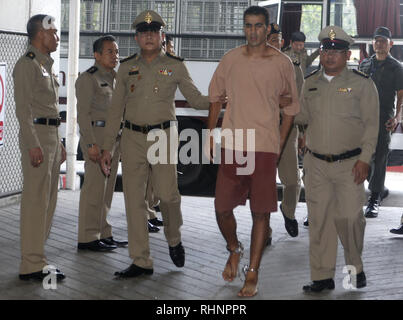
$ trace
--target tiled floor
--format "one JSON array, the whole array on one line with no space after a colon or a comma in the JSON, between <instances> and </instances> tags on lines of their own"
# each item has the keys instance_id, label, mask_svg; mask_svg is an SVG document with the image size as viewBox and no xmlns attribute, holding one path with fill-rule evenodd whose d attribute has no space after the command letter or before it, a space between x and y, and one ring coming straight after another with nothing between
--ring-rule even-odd
<instances>
[{"instance_id":1,"label":"tiled floor","mask_svg":"<svg viewBox=\"0 0 403 320\"><path fill-rule=\"evenodd\" d=\"M25 282L18 280L18 269L20 256L19 243L19 203L0 208L0 299L165 299L186 300L190 299L225 300L238 299L236 295L242 284L239 278L229 284L222 280L221 273L227 258L225 244L216 224L212 198L192 197L186 196L182 198L182 207L184 223L182 228L183 242L186 249L186 263L184 268L176 268L170 260L168 249L162 230L158 233L150 235L151 250L154 261L154 275L127 280L116 280L113 275L115 271L125 269L131 262L126 248L120 248L110 253L76 252L79 191L60 191L58 203L51 234L46 246L48 261L62 270L67 276L66 280L58 285L56 290L45 290L41 283ZM306 203L299 203L296 216L300 226L298 238L291 238L285 231L281 214L272 213L273 245L265 251L259 275L259 293L252 299L403 299L403 238L389 233L389 229L397 225L403 212L402 206L389 208L386 200L377 219L367 220L364 254L364 263L369 286L360 290L347 290L343 288L343 280L346 275L343 271L344 261L342 247L339 248L335 290L317 295L304 294L301 289L304 284L310 281L308 249L308 230L301 226L306 213ZM118 239L126 238L127 231L123 197L123 193L115 193L109 221L114 227L114 236ZM248 207L238 207L235 212L238 222L238 234L246 249L242 264L247 264L248 260L251 219ZM398 199L402 197L391 190L391 199Z\"/></svg>"}]
</instances>

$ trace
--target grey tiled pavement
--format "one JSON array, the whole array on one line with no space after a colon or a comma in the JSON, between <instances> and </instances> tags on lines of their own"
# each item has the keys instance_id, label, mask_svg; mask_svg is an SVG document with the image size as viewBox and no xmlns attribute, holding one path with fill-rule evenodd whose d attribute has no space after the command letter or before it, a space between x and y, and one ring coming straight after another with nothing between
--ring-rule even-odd
<instances>
[{"instance_id":1,"label":"grey tiled pavement","mask_svg":"<svg viewBox=\"0 0 403 320\"><path fill-rule=\"evenodd\" d=\"M131 262L126 248L120 248L110 253L76 252L79 191L68 191L64 190L59 192L58 202L51 234L47 242L46 251L49 262L62 270L67 276L66 280L58 286L56 290L45 290L40 283L23 282L18 279L18 268L20 256L19 245L19 203L9 204L0 208L0 299L164 299L185 300L189 299L224 300L238 299L236 295L242 284L239 278L228 284L222 280L221 273L228 255L225 245L215 221L213 198L183 196L182 203L184 224L182 228L183 242L186 249L186 263L184 268L176 268L170 260L168 249L162 230L158 233L150 235L151 252L154 260L154 275L126 280L114 280L114 272L126 268ZM403 238L389 233L389 229L397 225L403 212L403 201L402 192L391 190L391 196L384 203L377 219L367 220L363 258L369 286L360 290L343 290L344 268L343 250L339 244L335 290L315 295L302 293L301 287L309 281L308 230L301 225L306 213L306 203L299 203L296 215L299 225L299 237L291 238L285 231L282 215L277 212L272 214L271 223L273 230L273 245L265 251L259 275L259 292L252 300L272 299L403 299ZM127 233L123 194L118 192L114 197L110 218L115 238L122 239L127 238ZM248 206L236 208L235 212L238 223L238 234L246 249L242 264L248 264L251 217Z\"/></svg>"}]
</instances>

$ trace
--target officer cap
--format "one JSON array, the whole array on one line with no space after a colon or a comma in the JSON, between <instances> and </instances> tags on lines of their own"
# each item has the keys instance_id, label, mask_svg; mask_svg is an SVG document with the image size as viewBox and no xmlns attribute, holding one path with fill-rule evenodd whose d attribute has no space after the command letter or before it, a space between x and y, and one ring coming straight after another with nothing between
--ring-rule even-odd
<instances>
[{"instance_id":1,"label":"officer cap","mask_svg":"<svg viewBox=\"0 0 403 320\"><path fill-rule=\"evenodd\" d=\"M349 49L349 46L355 42L344 30L337 26L326 26L319 34L318 39L321 43L320 48L323 49L336 49L334 50L343 49Z\"/></svg>"},{"instance_id":2,"label":"officer cap","mask_svg":"<svg viewBox=\"0 0 403 320\"><path fill-rule=\"evenodd\" d=\"M291 41L304 42L306 41L306 37L304 33L300 31L296 31L291 34Z\"/></svg>"},{"instance_id":3,"label":"officer cap","mask_svg":"<svg viewBox=\"0 0 403 320\"><path fill-rule=\"evenodd\" d=\"M152 31L157 31L159 30L166 25L164 21L160 15L156 12L152 10L147 10L142 12L137 16L132 25L132 27L136 29L137 32Z\"/></svg>"},{"instance_id":4,"label":"officer cap","mask_svg":"<svg viewBox=\"0 0 403 320\"><path fill-rule=\"evenodd\" d=\"M274 23L271 23L270 26L271 27L270 31L268 35L269 36L273 34L281 34L281 30L278 24Z\"/></svg>"},{"instance_id":5,"label":"officer cap","mask_svg":"<svg viewBox=\"0 0 403 320\"><path fill-rule=\"evenodd\" d=\"M373 38L379 37L379 36L390 40L392 37L391 31L386 27L380 26L381 27L377 27L374 33Z\"/></svg>"}]
</instances>

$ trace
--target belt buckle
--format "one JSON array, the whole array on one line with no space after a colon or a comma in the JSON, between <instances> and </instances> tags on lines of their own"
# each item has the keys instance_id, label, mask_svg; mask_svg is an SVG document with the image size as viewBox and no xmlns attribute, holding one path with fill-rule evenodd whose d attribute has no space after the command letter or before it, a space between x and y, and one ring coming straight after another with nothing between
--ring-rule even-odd
<instances>
[{"instance_id":1,"label":"belt buckle","mask_svg":"<svg viewBox=\"0 0 403 320\"><path fill-rule=\"evenodd\" d=\"M141 128L141 132L144 134L148 134L149 131L147 126L143 126L145 127L139 127Z\"/></svg>"},{"instance_id":2,"label":"belt buckle","mask_svg":"<svg viewBox=\"0 0 403 320\"><path fill-rule=\"evenodd\" d=\"M323 155L325 156L325 160L328 162L333 162L333 155L331 154L325 154L327 155Z\"/></svg>"}]
</instances>

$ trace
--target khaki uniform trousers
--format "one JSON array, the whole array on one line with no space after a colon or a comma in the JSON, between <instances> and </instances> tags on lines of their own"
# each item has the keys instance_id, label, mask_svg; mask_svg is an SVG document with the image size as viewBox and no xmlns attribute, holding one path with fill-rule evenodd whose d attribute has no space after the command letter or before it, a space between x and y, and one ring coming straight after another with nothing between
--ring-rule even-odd
<instances>
[{"instance_id":1,"label":"khaki uniform trousers","mask_svg":"<svg viewBox=\"0 0 403 320\"><path fill-rule=\"evenodd\" d=\"M23 187L21 201L20 231L22 260L20 267L20 274L27 274L40 271L47 265L44 249L45 243L49 235L56 206L59 178L61 155L61 149L57 126L35 125L35 129L40 143L43 154L43 161L39 167L35 168L31 165L28 148L21 144L20 145L23 179Z\"/></svg>"},{"instance_id":2,"label":"khaki uniform trousers","mask_svg":"<svg viewBox=\"0 0 403 320\"><path fill-rule=\"evenodd\" d=\"M169 246L176 246L181 240L180 228L182 224L182 216L180 206L181 198L178 190L177 181L176 164L152 164L151 167L147 158L148 148L157 142L153 141L147 141L147 134L124 128L122 133L121 146L123 186L126 210L128 230L129 254L134 264L143 268L153 268L153 262L150 256L149 237L146 212L147 208L146 195L147 183L151 170L151 181L153 188L155 197L160 200L160 207L162 216L164 223L164 233ZM169 142L171 134L176 143L172 151L177 155L177 148L178 134L176 126L163 130L166 134L168 141L168 161L170 150ZM161 132L161 130L155 130L148 135L153 136L155 132Z\"/></svg>"},{"instance_id":3,"label":"khaki uniform trousers","mask_svg":"<svg viewBox=\"0 0 403 320\"><path fill-rule=\"evenodd\" d=\"M355 266L357 274L363 271L362 253L365 227L366 223L363 213L363 206L365 202L365 195L364 184L355 185L352 170L357 158L331 163L318 159L307 153L304 159L305 180L306 199L308 210L310 245L311 280L320 280L334 278L336 262L338 241L338 236L343 246L346 265Z\"/></svg>"},{"instance_id":4,"label":"khaki uniform trousers","mask_svg":"<svg viewBox=\"0 0 403 320\"><path fill-rule=\"evenodd\" d=\"M295 212L297 204L299 200L301 186L301 182L298 164L298 128L293 125L285 145L278 165L278 172L279 178L284 187L283 188L283 196L281 206L285 216L290 219L295 219Z\"/></svg>"},{"instance_id":5,"label":"khaki uniform trousers","mask_svg":"<svg viewBox=\"0 0 403 320\"><path fill-rule=\"evenodd\" d=\"M105 177L100 167L99 163L95 163L89 159L87 146L81 140L80 144L83 154L85 162L84 169L85 167L84 182L80 194L79 215L78 238L78 243L87 243L93 241L107 238L112 236L112 228L107 219L107 215L111 207L112 200L115 187L120 157L120 137L116 142L112 153L111 172L109 177ZM94 127L93 129L98 146L103 144L103 127Z\"/></svg>"}]
</instances>

